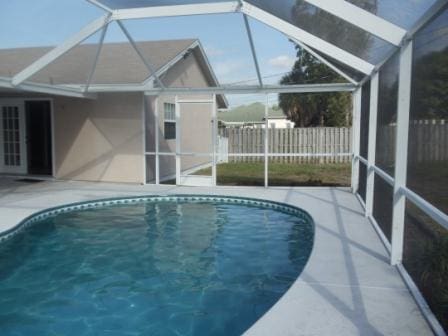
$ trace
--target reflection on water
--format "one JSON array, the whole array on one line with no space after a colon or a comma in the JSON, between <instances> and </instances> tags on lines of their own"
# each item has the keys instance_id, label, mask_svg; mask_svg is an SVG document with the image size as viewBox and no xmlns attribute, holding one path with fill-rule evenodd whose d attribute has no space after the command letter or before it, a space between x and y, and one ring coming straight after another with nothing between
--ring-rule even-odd
<instances>
[{"instance_id":1,"label":"reflection on water","mask_svg":"<svg viewBox=\"0 0 448 336\"><path fill-rule=\"evenodd\" d=\"M255 206L212 203L161 202L132 205L124 205L66 213L45 220L26 230L0 247L0 327L3 335L59 334L70 335L95 335L113 332L123 335L132 334L157 335L239 335L265 313L289 287L301 272L309 256L313 238L312 225L292 215Z\"/></svg>"}]
</instances>

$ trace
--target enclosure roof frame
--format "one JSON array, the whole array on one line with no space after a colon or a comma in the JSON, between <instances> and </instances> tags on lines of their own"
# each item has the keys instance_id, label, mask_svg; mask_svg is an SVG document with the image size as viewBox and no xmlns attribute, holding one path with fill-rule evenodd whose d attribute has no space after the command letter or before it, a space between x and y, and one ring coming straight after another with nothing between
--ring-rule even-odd
<instances>
[{"instance_id":1,"label":"enclosure roof frame","mask_svg":"<svg viewBox=\"0 0 448 336\"><path fill-rule=\"evenodd\" d=\"M38 72L84 41L91 36L115 21L122 27L122 20L127 20L147 18L232 13L241 13L246 20L250 17L278 30L346 79L354 86L362 84L365 80L358 82L318 53L329 56L333 59L365 75L366 80L383 65L384 61L377 65L372 64L359 57L324 40L244 0L239 0L196 4L168 5L137 8L112 9L103 4L101 0L85 0L107 12L106 14L87 25L73 36L56 47L14 76L10 83L0 82L1 87L18 87ZM407 31L361 8L342 0L334 0L330 2L323 0L304 0L312 5L360 28L373 35L378 37L395 46L401 46L412 36L416 28ZM417 26L421 26L438 10L446 4L448 0L438 0L419 20ZM263 89L263 85L257 64L257 56L252 40L251 47L254 62L257 69L257 76L259 80L259 89ZM151 72L150 77L154 80L164 89L163 85L149 63L145 61L144 63ZM74 89L67 86L57 85L50 85L64 91L69 91ZM90 92L90 82L84 87L85 93ZM245 91L252 91L252 86L247 86ZM27 83L28 87L37 87L36 85ZM72 93L78 95L78 90ZM120 85L124 88L129 85ZM41 90L43 85L39 85ZM92 69L92 73L96 70Z\"/></svg>"}]
</instances>

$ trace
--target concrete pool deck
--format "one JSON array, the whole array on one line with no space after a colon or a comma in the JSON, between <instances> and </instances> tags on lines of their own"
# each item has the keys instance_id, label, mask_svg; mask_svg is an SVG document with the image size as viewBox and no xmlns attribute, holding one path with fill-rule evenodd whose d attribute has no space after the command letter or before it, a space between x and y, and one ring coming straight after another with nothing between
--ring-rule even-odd
<instances>
[{"instance_id":1,"label":"concrete pool deck","mask_svg":"<svg viewBox=\"0 0 448 336\"><path fill-rule=\"evenodd\" d=\"M0 232L10 229L26 217L40 210L69 203L122 196L185 194L207 194L250 197L282 202L300 207L309 212L315 222L315 239L313 251L304 271L290 289L246 334L254 335L432 335L432 332L395 267L390 266L387 252L372 226L364 216L362 207L357 199L347 188L292 188L186 187L101 183L48 181L36 183L19 182L12 178L0 177Z\"/></svg>"}]
</instances>

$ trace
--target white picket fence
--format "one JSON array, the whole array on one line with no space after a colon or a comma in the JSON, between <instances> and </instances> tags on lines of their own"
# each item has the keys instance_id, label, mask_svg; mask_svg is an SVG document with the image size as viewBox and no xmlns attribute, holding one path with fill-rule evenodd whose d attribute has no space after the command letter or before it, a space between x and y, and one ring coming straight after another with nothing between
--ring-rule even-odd
<instances>
[{"instance_id":1,"label":"white picket fence","mask_svg":"<svg viewBox=\"0 0 448 336\"><path fill-rule=\"evenodd\" d=\"M351 128L341 128L318 127L314 128L288 128L284 129L276 128L270 128L268 132L269 153L276 154L269 159L274 162L319 163L335 163L350 162L351 158L349 155L342 155L351 153L352 145L351 139L352 135ZM228 139L228 154L241 154L252 153L250 154L264 153L264 135L265 130L260 128L225 128L220 130L220 136ZM234 162L256 162L264 159L262 156L258 157L250 156L246 157L242 156L235 157L230 155L229 161ZM326 156L317 156L312 154L329 154ZM304 156L293 156L299 154Z\"/></svg>"},{"instance_id":2,"label":"white picket fence","mask_svg":"<svg viewBox=\"0 0 448 336\"><path fill-rule=\"evenodd\" d=\"M229 150L229 139L220 135L219 134L217 141L217 162L220 163L228 163L229 161L229 154L228 156Z\"/></svg>"}]
</instances>

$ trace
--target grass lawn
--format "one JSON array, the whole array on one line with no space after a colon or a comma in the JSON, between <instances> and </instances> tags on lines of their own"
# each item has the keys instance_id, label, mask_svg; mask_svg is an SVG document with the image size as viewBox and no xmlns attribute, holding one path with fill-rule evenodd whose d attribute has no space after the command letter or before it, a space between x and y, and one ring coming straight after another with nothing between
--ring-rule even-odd
<instances>
[{"instance_id":1,"label":"grass lawn","mask_svg":"<svg viewBox=\"0 0 448 336\"><path fill-rule=\"evenodd\" d=\"M288 163L273 163L269 162L269 186L349 186L351 177L351 165L347 163L345 164L310 164ZM260 186L264 186L264 163L233 162L217 165L217 181L219 185ZM210 175L211 167L194 173L197 175Z\"/></svg>"}]
</instances>

